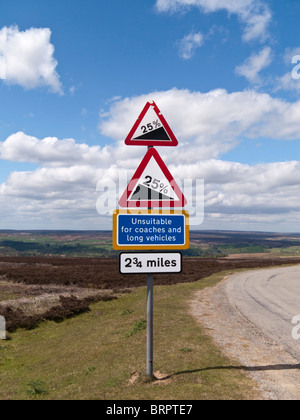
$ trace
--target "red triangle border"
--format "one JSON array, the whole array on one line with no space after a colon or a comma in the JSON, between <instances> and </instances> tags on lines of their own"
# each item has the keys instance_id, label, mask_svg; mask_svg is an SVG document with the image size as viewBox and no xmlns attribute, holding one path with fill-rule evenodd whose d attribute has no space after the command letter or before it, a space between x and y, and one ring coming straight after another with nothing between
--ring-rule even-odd
<instances>
[{"instance_id":1,"label":"red triangle border","mask_svg":"<svg viewBox=\"0 0 300 420\"><path fill-rule=\"evenodd\" d=\"M129 146L172 146L174 147L178 145L178 142L175 136L164 117L157 106L154 101L150 102L147 102L145 106L134 125L125 140L125 144ZM148 111L150 107L152 107L167 133L172 141L160 140L150 140L152 139L144 140L134 140L132 139L138 127Z\"/></svg>"},{"instance_id":2,"label":"red triangle border","mask_svg":"<svg viewBox=\"0 0 300 420\"><path fill-rule=\"evenodd\" d=\"M121 197L119 201L120 207L127 208L151 208L156 207L160 208L165 207L170 208L179 207L183 208L187 203L187 201L179 187L162 159L156 149L150 148L147 152L135 173ZM130 195L136 186L142 174L147 166L149 162L152 157L155 159L178 198L178 200L170 201L151 200L129 201Z\"/></svg>"}]
</instances>

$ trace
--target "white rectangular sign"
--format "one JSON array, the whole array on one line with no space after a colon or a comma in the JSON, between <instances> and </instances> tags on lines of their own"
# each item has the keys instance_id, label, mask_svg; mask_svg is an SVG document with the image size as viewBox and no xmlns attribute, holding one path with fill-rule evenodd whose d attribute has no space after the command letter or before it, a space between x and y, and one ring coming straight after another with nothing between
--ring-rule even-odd
<instances>
[{"instance_id":1,"label":"white rectangular sign","mask_svg":"<svg viewBox=\"0 0 300 420\"><path fill-rule=\"evenodd\" d=\"M139 274L180 273L182 269L182 257L181 253L177 252L154 252L150 253L140 252L134 253L120 253L120 274Z\"/></svg>"}]
</instances>

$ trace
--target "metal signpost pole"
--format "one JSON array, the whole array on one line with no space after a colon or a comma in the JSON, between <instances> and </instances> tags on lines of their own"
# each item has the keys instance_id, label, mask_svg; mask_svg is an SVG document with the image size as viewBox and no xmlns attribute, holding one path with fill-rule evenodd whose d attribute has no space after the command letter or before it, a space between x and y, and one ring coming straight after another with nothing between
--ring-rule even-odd
<instances>
[{"instance_id":1,"label":"metal signpost pole","mask_svg":"<svg viewBox=\"0 0 300 420\"><path fill-rule=\"evenodd\" d=\"M151 274L147 276L147 375L153 379L153 294L154 276ZM148 210L151 210L151 207L148 206ZM152 147L149 145L148 150ZM151 194L150 189L148 194ZM149 195L149 196L151 200L151 195Z\"/></svg>"},{"instance_id":2,"label":"metal signpost pole","mask_svg":"<svg viewBox=\"0 0 300 420\"><path fill-rule=\"evenodd\" d=\"M154 279L153 275L147 275L147 375L151 377L153 377L153 287Z\"/></svg>"}]
</instances>

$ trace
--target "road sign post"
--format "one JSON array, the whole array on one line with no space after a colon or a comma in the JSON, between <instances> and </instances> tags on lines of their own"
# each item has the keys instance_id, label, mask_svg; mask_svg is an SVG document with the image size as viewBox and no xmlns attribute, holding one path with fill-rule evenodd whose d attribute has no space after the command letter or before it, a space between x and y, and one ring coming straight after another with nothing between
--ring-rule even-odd
<instances>
[{"instance_id":1,"label":"road sign post","mask_svg":"<svg viewBox=\"0 0 300 420\"><path fill-rule=\"evenodd\" d=\"M147 344L146 348L147 354L146 353L147 358L146 361L147 375L153 379L153 313L154 291L154 278L153 274L148 274L147 277ZM151 211L151 204L148 202L148 211L152 212ZM148 146L148 152L150 152L153 146ZM148 189L148 200L149 200L151 192Z\"/></svg>"},{"instance_id":2,"label":"road sign post","mask_svg":"<svg viewBox=\"0 0 300 420\"><path fill-rule=\"evenodd\" d=\"M154 292L153 288L154 282L154 278L152 274L148 275L147 276L147 375L152 378L153 376L153 300Z\"/></svg>"},{"instance_id":3,"label":"road sign post","mask_svg":"<svg viewBox=\"0 0 300 420\"><path fill-rule=\"evenodd\" d=\"M174 134L154 101L147 103L125 140L125 144L129 146L148 146L147 152L119 201L119 205L127 210L115 210L113 216L113 249L132 252L122 252L119 257L119 265L121 274L132 274L139 273L147 274L147 375L153 378L153 297L154 273L180 273L182 266L182 255L173 251L189 248L189 215L187 211L181 210L187 203L186 199L154 146L177 146L178 142Z\"/></svg>"}]
</instances>

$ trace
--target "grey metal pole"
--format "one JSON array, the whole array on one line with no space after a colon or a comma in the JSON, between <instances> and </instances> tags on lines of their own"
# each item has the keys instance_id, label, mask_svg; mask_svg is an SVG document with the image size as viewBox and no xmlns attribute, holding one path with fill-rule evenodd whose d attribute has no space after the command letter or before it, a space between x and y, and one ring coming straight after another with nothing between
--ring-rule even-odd
<instances>
[{"instance_id":1,"label":"grey metal pole","mask_svg":"<svg viewBox=\"0 0 300 420\"><path fill-rule=\"evenodd\" d=\"M147 375L153 379L153 289L154 279L153 275L147 275ZM149 189L148 194L149 201L151 199L151 192ZM149 150L153 146L149 146L147 149ZM147 208L151 211L151 206Z\"/></svg>"},{"instance_id":2,"label":"grey metal pole","mask_svg":"<svg viewBox=\"0 0 300 420\"><path fill-rule=\"evenodd\" d=\"M152 379L153 375L153 287L154 279L153 275L147 275L147 375L151 377Z\"/></svg>"}]
</instances>

